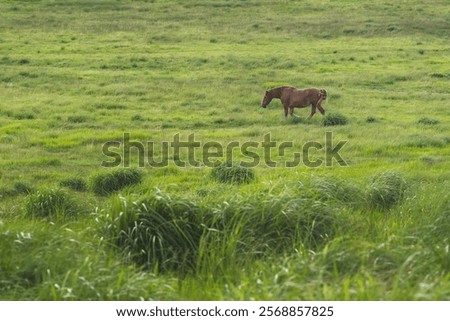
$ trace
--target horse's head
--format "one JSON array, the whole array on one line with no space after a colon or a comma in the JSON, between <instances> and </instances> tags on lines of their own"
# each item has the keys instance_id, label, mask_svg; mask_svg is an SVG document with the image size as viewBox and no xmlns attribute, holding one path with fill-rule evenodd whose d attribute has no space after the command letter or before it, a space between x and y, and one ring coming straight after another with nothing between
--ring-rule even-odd
<instances>
[{"instance_id":1,"label":"horse's head","mask_svg":"<svg viewBox=\"0 0 450 321\"><path fill-rule=\"evenodd\" d=\"M320 89L320 94L323 100L326 100L327 98L327 91L324 89Z\"/></svg>"},{"instance_id":2,"label":"horse's head","mask_svg":"<svg viewBox=\"0 0 450 321\"><path fill-rule=\"evenodd\" d=\"M270 92L271 91L266 90L263 100L261 104L261 107L266 108L266 107L271 101L273 97L272 96Z\"/></svg>"}]
</instances>

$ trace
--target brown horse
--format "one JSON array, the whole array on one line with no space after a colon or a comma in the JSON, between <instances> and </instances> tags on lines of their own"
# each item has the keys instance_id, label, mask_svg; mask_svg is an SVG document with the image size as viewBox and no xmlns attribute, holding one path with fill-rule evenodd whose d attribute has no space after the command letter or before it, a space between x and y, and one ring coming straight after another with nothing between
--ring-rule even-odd
<instances>
[{"instance_id":1,"label":"brown horse","mask_svg":"<svg viewBox=\"0 0 450 321\"><path fill-rule=\"evenodd\" d=\"M321 114L324 115L325 111L321 105L321 102L327 98L327 91L324 89L319 89L313 88L302 90L287 86L280 87L274 88L266 91L262 102L261 107L265 108L270 103L273 98L277 98L280 99L284 107L285 113L285 117L287 117L288 113L292 116L294 116L293 112L295 108L303 108L311 105L312 109L310 114L308 118L309 120L316 112L316 108L318 108Z\"/></svg>"}]
</instances>

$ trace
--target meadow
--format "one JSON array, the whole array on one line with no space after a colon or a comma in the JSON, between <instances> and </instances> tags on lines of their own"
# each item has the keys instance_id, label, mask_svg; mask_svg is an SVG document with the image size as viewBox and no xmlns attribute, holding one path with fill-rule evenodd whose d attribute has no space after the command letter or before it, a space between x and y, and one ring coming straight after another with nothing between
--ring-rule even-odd
<instances>
[{"instance_id":1,"label":"meadow","mask_svg":"<svg viewBox=\"0 0 450 321\"><path fill-rule=\"evenodd\" d=\"M450 300L450 84L450 8L447 1L370 1L166 0L143 1L83 0L0 1L0 300ZM135 143L155 142L155 158L163 156L162 142L187 141L191 134L200 143L214 142L223 146L253 142L260 144L247 155L234 150L234 161L214 168L203 163L176 166L189 155L169 153L167 166L140 165L139 150L120 145L113 150L130 160L129 166L104 167L101 163L112 159L103 150L108 142L122 142L126 134ZM329 92L323 105L327 113L305 120L311 109L296 109L297 118L285 119L281 103L276 99L265 109L259 107L266 89L283 85L324 88ZM285 166L310 141L325 147L311 149L310 159L323 161L326 152L332 152L326 142L327 133L332 133L334 145L346 141L339 153L345 164L333 160L332 164ZM274 148L269 155L278 166L268 166L261 144L268 133L274 143L291 142L285 154ZM239 166L239 161L248 161L251 154L262 160L251 168ZM195 149L195 158L202 160L204 149Z\"/></svg>"}]
</instances>

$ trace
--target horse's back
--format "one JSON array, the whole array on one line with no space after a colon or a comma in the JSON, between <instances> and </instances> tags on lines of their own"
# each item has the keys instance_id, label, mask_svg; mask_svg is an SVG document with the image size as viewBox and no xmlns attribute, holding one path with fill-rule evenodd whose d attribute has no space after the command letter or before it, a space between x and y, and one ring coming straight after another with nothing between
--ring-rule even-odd
<instances>
[{"instance_id":1,"label":"horse's back","mask_svg":"<svg viewBox=\"0 0 450 321\"><path fill-rule=\"evenodd\" d=\"M314 88L300 89L294 88L296 89L292 91L292 95L290 100L292 105L294 105L297 107L305 107L311 104L315 104L318 100L319 96L319 89Z\"/></svg>"}]
</instances>

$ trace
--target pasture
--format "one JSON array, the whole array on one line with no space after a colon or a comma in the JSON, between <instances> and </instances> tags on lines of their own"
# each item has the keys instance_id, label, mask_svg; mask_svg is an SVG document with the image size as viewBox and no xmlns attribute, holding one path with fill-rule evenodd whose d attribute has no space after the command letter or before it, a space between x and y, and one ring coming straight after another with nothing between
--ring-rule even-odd
<instances>
[{"instance_id":1,"label":"pasture","mask_svg":"<svg viewBox=\"0 0 450 321\"><path fill-rule=\"evenodd\" d=\"M356 1L158 0L150 1L76 0L0 1L0 300L450 300L450 84L450 8L447 1ZM295 109L296 118L285 118L281 101L274 99L266 109L260 108L265 89L282 86L326 88L325 117L318 113L306 121L311 108ZM177 138L188 145L213 143L217 146L248 146L244 154L238 147L210 159L224 164L214 169L205 162L205 148L175 152L171 148ZM167 166L151 166L150 150L157 161L164 158L164 141L168 144ZM341 141L346 143L338 151L344 162L325 159ZM279 147L284 141L290 148L262 148L266 135ZM120 165L113 168L101 165L114 159L111 155L120 155ZM251 168L236 166L237 162L259 159ZM287 166L297 152L302 158L293 166ZM120 142L109 149L105 155L105 144ZM226 163L225 154L232 156L234 163ZM129 137L129 148L124 148L125 137ZM313 142L308 154L301 152ZM334 143L326 143L330 134Z\"/></svg>"}]
</instances>

